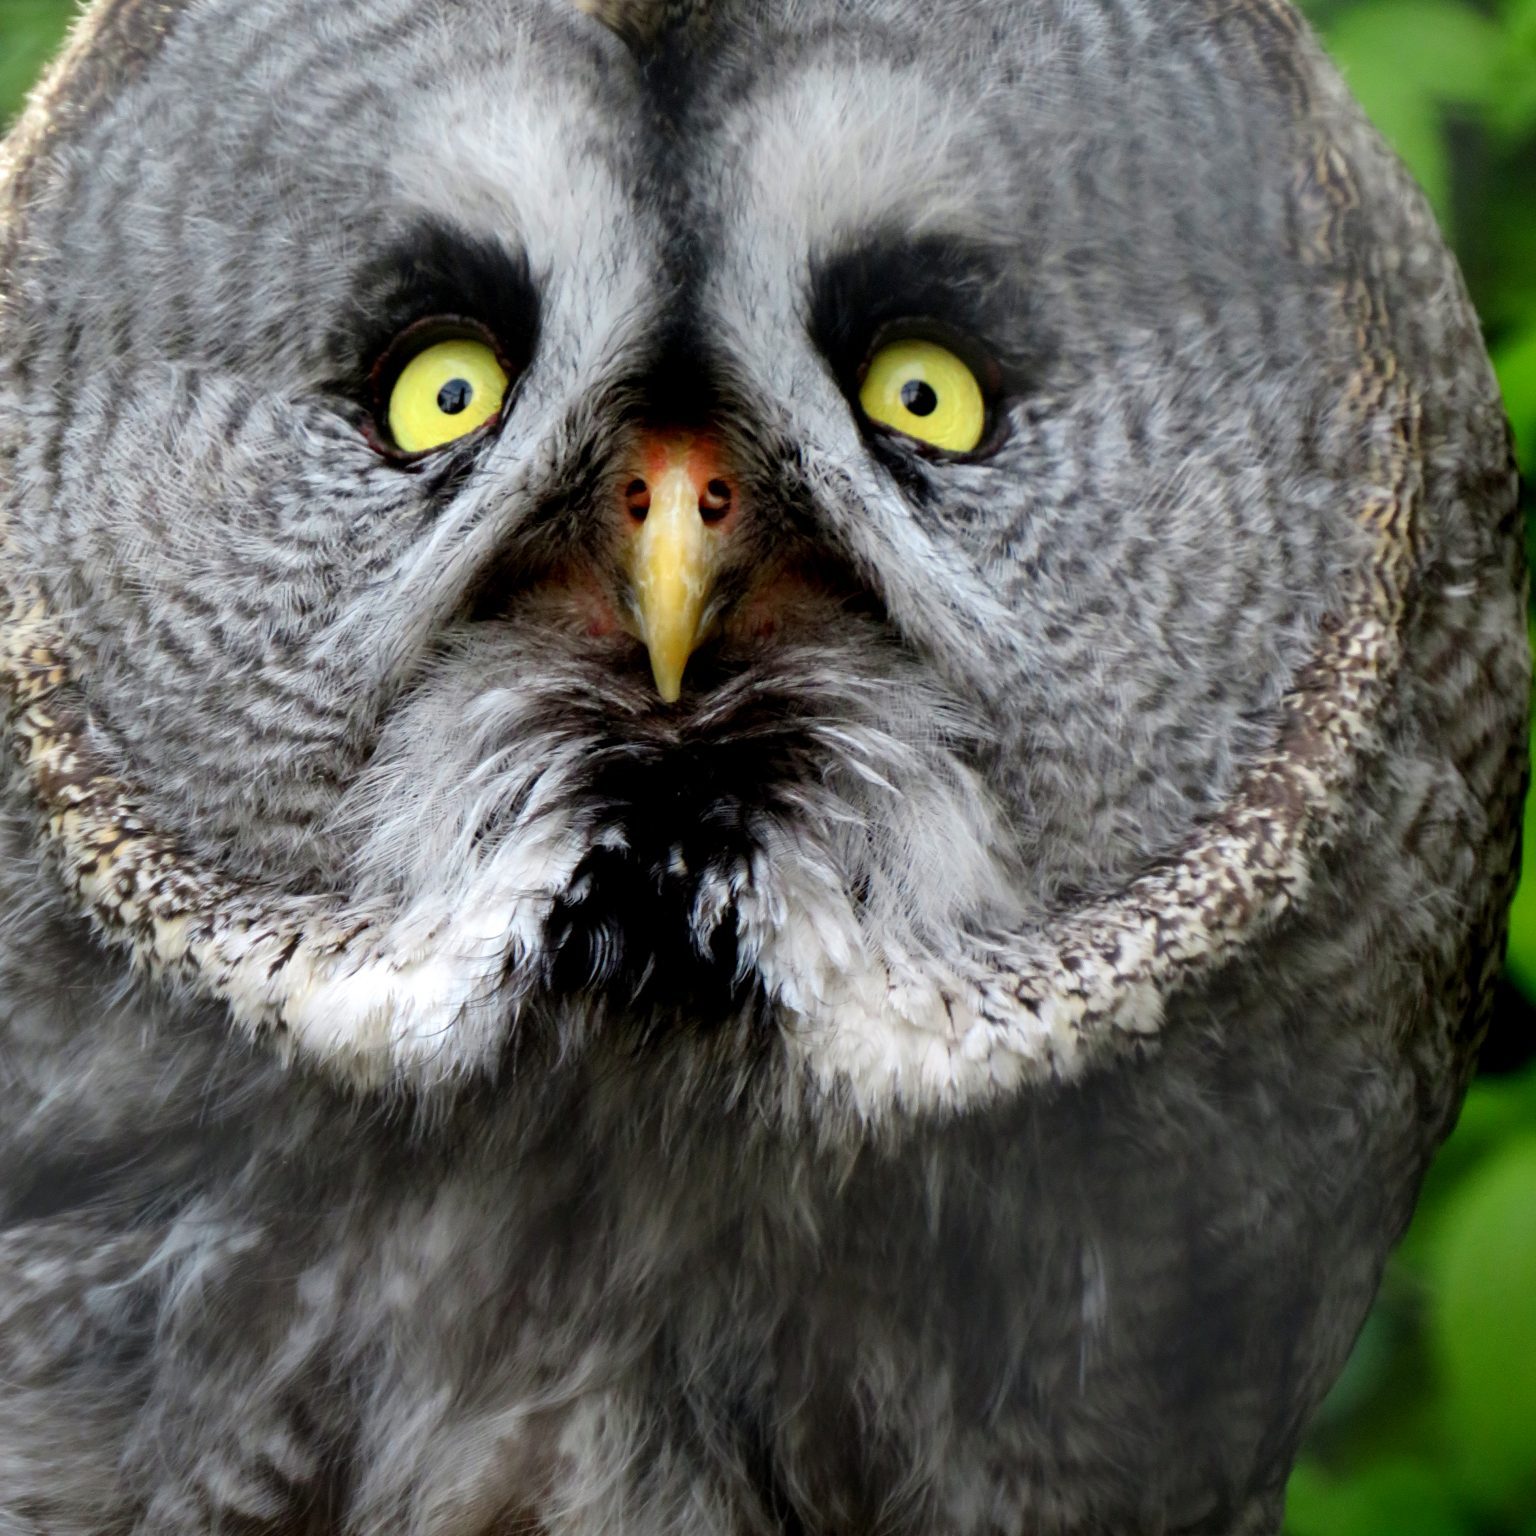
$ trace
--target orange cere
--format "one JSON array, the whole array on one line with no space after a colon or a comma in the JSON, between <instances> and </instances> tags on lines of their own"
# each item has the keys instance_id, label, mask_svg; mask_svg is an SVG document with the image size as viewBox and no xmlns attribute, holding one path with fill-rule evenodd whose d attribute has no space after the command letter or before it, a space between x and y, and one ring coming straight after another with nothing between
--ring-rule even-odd
<instances>
[{"instance_id":1,"label":"orange cere","mask_svg":"<svg viewBox=\"0 0 1536 1536\"><path fill-rule=\"evenodd\" d=\"M687 661L703 638L720 559L722 538L736 516L736 490L717 441L708 434L679 431L648 432L638 445L635 462L639 472L623 480L623 495L634 528L627 560L633 615L649 652L658 693L666 703L677 701Z\"/></svg>"}]
</instances>

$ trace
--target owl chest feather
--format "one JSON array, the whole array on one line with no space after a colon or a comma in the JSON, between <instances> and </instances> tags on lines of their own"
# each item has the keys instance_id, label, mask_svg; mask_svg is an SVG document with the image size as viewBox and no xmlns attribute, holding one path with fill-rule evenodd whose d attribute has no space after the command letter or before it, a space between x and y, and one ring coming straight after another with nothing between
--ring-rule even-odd
<instances>
[{"instance_id":1,"label":"owl chest feather","mask_svg":"<svg viewBox=\"0 0 1536 1536\"><path fill-rule=\"evenodd\" d=\"M1415 1161L1413 1083L1372 1081L1373 1103L1337 1100L1339 1060L1281 1091L1239 1090L1196 1049L1160 1064L1160 1086L1127 1077L979 1123L940 1124L893 1142L834 1147L701 1100L665 1060L684 1034L646 1034L658 1061L623 1056L545 1084L536 1110L521 1109L515 1080L459 1111L428 1147L364 1115L343 1131L333 1102L284 1110L263 1087L222 1129L139 1153L156 1194L116 1284L140 1300L107 1329L115 1344L86 1369L129 1417L178 1427L169 1481L240 1511L273 1494L272 1457L285 1471L292 1508L333 1507L336 1533L415 1522L443 1536L532 1528L670 1530L726 1531L927 1532L1141 1530L1231 1531L1292 1436L1295 1381L1323 1379L1374 1285L1382 1235L1400 1221L1405 1195L1382 1196L1380 1170ZM147 1401L134 1372L112 1384L114 1352L143 1347L145 1326L161 1337ZM1082 1457L1119 1470L1087 1496L1067 1491ZM1359 1176L1341 1181L1327 1146L1348 1147Z\"/></svg>"}]
</instances>

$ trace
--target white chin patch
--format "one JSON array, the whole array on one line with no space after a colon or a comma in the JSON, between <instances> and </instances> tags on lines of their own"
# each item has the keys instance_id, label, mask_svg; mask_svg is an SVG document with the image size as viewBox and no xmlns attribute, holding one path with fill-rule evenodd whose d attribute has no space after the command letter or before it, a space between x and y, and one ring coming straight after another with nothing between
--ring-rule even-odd
<instances>
[{"instance_id":1,"label":"white chin patch","mask_svg":"<svg viewBox=\"0 0 1536 1536\"><path fill-rule=\"evenodd\" d=\"M248 987L261 973L257 952L231 971L230 1002L236 1013L259 1019L275 1013L280 1045L367 1089L397 1081L428 1089L493 1070L516 1021L521 999L541 956L544 928L557 897L568 886L585 849L572 839L552 839L506 851L475 879L446 897L421 899L391 921L336 935L329 944L320 932L305 935L263 985Z\"/></svg>"}]
</instances>

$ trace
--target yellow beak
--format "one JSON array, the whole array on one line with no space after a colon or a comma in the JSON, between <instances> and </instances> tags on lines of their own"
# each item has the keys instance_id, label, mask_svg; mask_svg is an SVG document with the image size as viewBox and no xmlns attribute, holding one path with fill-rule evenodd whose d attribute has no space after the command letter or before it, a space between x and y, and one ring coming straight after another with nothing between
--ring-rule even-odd
<instances>
[{"instance_id":1,"label":"yellow beak","mask_svg":"<svg viewBox=\"0 0 1536 1536\"><path fill-rule=\"evenodd\" d=\"M697 483L683 463L672 463L651 483L649 509L634 536L630 554L630 571L637 621L650 657L654 679L661 698L669 704L678 700L686 664L703 637L701 631L714 583L718 537L706 524L701 514Z\"/></svg>"}]
</instances>

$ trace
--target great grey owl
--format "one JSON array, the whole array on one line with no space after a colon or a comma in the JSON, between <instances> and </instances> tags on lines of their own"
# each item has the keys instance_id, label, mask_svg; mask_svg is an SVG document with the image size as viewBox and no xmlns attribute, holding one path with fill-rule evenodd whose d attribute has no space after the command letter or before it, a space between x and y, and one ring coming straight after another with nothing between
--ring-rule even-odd
<instances>
[{"instance_id":1,"label":"great grey owl","mask_svg":"<svg viewBox=\"0 0 1536 1536\"><path fill-rule=\"evenodd\" d=\"M10 752L0 825L0 1530L7 1536L764 1536L1224 1536L1275 1532L1297 1438L1349 1349L1428 1158L1454 1115L1500 956L1522 774L1528 664L1509 439L1473 316L1429 215L1283 0L101 0L6 146L0 219L0 656Z\"/></svg>"}]
</instances>

